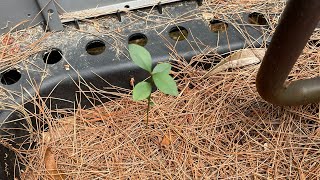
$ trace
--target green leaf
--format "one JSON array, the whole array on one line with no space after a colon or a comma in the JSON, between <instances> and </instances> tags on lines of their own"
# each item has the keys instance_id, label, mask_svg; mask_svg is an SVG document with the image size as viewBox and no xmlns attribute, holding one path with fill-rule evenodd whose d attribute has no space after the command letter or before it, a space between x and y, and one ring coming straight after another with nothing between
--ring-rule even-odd
<instances>
[{"instance_id":1,"label":"green leaf","mask_svg":"<svg viewBox=\"0 0 320 180\"><path fill-rule=\"evenodd\" d=\"M129 44L129 53L131 58L134 62L137 65L142 68L151 73L152 65L152 59L150 54L144 47L134 44Z\"/></svg>"},{"instance_id":2,"label":"green leaf","mask_svg":"<svg viewBox=\"0 0 320 180\"><path fill-rule=\"evenodd\" d=\"M155 68L153 69L152 74L160 73L165 72L167 74L169 74L171 70L171 65L168 63L160 63L162 64L157 64Z\"/></svg>"},{"instance_id":3,"label":"green leaf","mask_svg":"<svg viewBox=\"0 0 320 180\"><path fill-rule=\"evenodd\" d=\"M152 75L153 80L158 89L162 92L166 94L167 94L171 95L176 96L178 95L178 91L176 83L172 77L168 74L165 72L161 72L163 73L157 73Z\"/></svg>"},{"instance_id":4,"label":"green leaf","mask_svg":"<svg viewBox=\"0 0 320 180\"><path fill-rule=\"evenodd\" d=\"M146 82L143 82L145 81L139 83L134 87L133 92L133 100L136 101L147 99L150 95L151 93L152 87L150 83Z\"/></svg>"}]
</instances>

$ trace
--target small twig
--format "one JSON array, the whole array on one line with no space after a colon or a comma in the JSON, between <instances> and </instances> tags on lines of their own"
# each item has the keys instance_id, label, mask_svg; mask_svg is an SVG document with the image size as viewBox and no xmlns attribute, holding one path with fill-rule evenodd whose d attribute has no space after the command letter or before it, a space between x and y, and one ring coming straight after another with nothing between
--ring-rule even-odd
<instances>
[{"instance_id":1,"label":"small twig","mask_svg":"<svg viewBox=\"0 0 320 180\"><path fill-rule=\"evenodd\" d=\"M146 99L148 100L147 113L146 127L147 128L148 128L149 114L150 109L151 97L151 93L150 96Z\"/></svg>"}]
</instances>

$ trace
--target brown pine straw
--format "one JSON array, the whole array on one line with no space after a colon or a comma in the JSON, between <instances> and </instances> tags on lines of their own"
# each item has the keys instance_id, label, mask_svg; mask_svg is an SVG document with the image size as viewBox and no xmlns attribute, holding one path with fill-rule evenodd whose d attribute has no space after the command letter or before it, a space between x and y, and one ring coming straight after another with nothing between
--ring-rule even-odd
<instances>
[{"instance_id":1,"label":"brown pine straw","mask_svg":"<svg viewBox=\"0 0 320 180\"><path fill-rule=\"evenodd\" d=\"M153 105L150 112L149 127L146 127L146 102L134 102L128 93L122 94L119 98L88 110L76 109L65 118L58 120L50 118L45 119L49 124L49 130L45 132L38 132L38 144L35 150L29 152L26 157L29 161L22 179L174 179L233 179L237 178L250 179L319 179L320 165L320 135L319 104L294 107L282 107L274 106L264 101L257 93L255 87L255 78L259 65L254 65L239 69L231 69L202 80L200 78L207 72L200 67L194 67L180 59L177 63L176 68L182 71L174 73L178 83L180 92L178 97L168 96L158 92L152 94ZM291 74L290 79L300 79L319 75L319 48L307 46ZM193 59L191 63L204 62L197 57ZM46 156L51 150L51 160ZM178 60L178 55L172 57Z\"/></svg>"},{"instance_id":2,"label":"brown pine straw","mask_svg":"<svg viewBox=\"0 0 320 180\"><path fill-rule=\"evenodd\" d=\"M45 33L39 37L35 38L31 33L33 31L23 30L22 30L17 32L12 33L11 31L7 33L0 36L0 64L1 62L0 69L1 67L0 72L4 72L9 69L13 69L17 64L28 59L31 56L43 50L45 48L42 46L40 46L41 42L45 40L51 33Z\"/></svg>"}]
</instances>

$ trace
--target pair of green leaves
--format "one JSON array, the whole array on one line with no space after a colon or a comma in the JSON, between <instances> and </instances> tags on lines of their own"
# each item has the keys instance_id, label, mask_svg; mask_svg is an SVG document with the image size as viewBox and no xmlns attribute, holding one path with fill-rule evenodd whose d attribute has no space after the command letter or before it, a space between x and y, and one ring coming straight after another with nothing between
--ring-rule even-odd
<instances>
[{"instance_id":1,"label":"pair of green leaves","mask_svg":"<svg viewBox=\"0 0 320 180\"><path fill-rule=\"evenodd\" d=\"M173 78L169 75L171 70L171 66L169 63L165 63L157 64L155 68L152 71L152 59L150 54L144 47L134 44L130 44L129 47L129 51L131 58L136 65L149 72L152 78L153 82L160 91L166 94L177 96L178 95L178 91L176 83ZM149 82L144 81L139 83L134 87L133 92L133 100L137 101L147 99L151 94L152 88L152 84Z\"/></svg>"}]
</instances>

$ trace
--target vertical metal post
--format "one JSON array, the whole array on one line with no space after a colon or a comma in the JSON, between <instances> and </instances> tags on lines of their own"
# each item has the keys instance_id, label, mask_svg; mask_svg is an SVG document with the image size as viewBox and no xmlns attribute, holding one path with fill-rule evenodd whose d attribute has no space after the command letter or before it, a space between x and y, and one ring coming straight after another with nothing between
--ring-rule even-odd
<instances>
[{"instance_id":1,"label":"vertical metal post","mask_svg":"<svg viewBox=\"0 0 320 180\"><path fill-rule=\"evenodd\" d=\"M262 98L271 103L281 105L296 105L312 103L320 101L320 77L317 78L295 81L285 86L285 82L291 70L301 53L307 42L317 25L320 19L320 0L289 0L280 20L279 24L275 32L270 45L263 60L257 76L256 83L257 89Z\"/></svg>"},{"instance_id":2,"label":"vertical metal post","mask_svg":"<svg viewBox=\"0 0 320 180\"><path fill-rule=\"evenodd\" d=\"M60 31L64 29L62 24L57 10L55 4L53 0L37 0L37 2L41 10L42 15L46 22L50 31Z\"/></svg>"}]
</instances>

